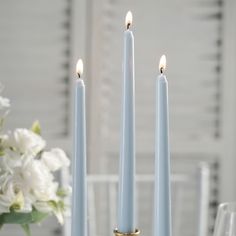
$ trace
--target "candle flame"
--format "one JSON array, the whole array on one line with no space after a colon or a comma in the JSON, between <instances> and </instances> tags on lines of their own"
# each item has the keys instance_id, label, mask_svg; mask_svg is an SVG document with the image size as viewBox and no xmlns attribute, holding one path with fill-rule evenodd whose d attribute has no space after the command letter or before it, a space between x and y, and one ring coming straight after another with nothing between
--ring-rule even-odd
<instances>
[{"instance_id":1,"label":"candle flame","mask_svg":"<svg viewBox=\"0 0 236 236\"><path fill-rule=\"evenodd\" d=\"M76 68L76 73L77 73L80 78L83 73L83 63L82 59L80 59L77 61Z\"/></svg>"},{"instance_id":2,"label":"candle flame","mask_svg":"<svg viewBox=\"0 0 236 236\"><path fill-rule=\"evenodd\" d=\"M166 68L166 56L164 55L162 55L160 59L159 65L159 69L162 74Z\"/></svg>"},{"instance_id":3,"label":"candle flame","mask_svg":"<svg viewBox=\"0 0 236 236\"><path fill-rule=\"evenodd\" d=\"M129 29L132 23L133 19L133 17L131 11L128 11L126 15L125 22L126 28Z\"/></svg>"}]
</instances>

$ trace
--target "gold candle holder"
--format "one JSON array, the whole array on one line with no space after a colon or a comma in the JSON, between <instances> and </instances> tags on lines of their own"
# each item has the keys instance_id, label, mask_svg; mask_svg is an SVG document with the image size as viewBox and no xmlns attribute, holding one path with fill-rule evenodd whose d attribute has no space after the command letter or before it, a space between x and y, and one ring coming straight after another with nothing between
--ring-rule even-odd
<instances>
[{"instance_id":1,"label":"gold candle holder","mask_svg":"<svg viewBox=\"0 0 236 236\"><path fill-rule=\"evenodd\" d=\"M127 233L123 233L118 231L118 229L116 229L112 232L114 232L115 236L139 236L140 232L140 230L136 229L135 228L135 232Z\"/></svg>"}]
</instances>

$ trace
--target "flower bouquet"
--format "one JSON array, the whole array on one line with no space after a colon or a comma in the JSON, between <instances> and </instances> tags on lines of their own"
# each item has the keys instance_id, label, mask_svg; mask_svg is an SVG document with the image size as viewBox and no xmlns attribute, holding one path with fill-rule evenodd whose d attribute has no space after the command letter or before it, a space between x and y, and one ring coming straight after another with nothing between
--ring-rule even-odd
<instances>
[{"instance_id":1,"label":"flower bouquet","mask_svg":"<svg viewBox=\"0 0 236 236\"><path fill-rule=\"evenodd\" d=\"M51 149L50 151L46 151L46 142L41 136L41 131L39 122L35 122L31 129L17 129L12 132L3 133L2 128L10 106L10 101L6 98L0 97L0 125L1 129L0 140L0 228L5 224L19 224L28 236L30 235L30 224L39 223L50 215L55 215L62 225L65 208L64 199L70 192L69 186L65 188L59 187L59 183L54 178L54 172L64 167L69 166L70 162L64 151L58 148Z\"/></svg>"}]
</instances>

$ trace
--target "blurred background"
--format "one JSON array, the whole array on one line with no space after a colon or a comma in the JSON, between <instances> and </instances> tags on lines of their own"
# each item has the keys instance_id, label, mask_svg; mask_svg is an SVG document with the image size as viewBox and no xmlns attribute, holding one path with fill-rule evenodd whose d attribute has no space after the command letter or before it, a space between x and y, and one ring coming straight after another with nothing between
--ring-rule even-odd
<instances>
[{"instance_id":1,"label":"blurred background","mask_svg":"<svg viewBox=\"0 0 236 236\"><path fill-rule=\"evenodd\" d=\"M125 1L105 0L42 0L38 1L26 0L0 0L0 80L4 87L3 95L11 99L11 111L8 118L7 129L19 127L30 127L35 118L40 121L43 133L49 145L63 147L72 157L73 129L73 100L75 73L75 65L78 58L83 58L85 69L84 78L87 91L87 106L89 194L89 235L104 236L112 235L112 231L116 225L117 185L121 107L122 64L124 20L127 11L131 10L133 14L133 30L135 39L136 107L137 185L137 227L141 229L143 235L152 235L154 154L155 92L154 85L158 70L159 57L164 53L167 57L167 76L169 81L172 188L173 236L211 236L218 202L236 200L236 121L236 13L236 0L150 0L146 1L136 0ZM34 236L70 235L70 218L68 215L64 229L53 219L47 220L42 227L34 227ZM0 233L2 236L24 235L18 227L6 226ZM70 182L70 173L63 173L60 177L62 182Z\"/></svg>"}]
</instances>

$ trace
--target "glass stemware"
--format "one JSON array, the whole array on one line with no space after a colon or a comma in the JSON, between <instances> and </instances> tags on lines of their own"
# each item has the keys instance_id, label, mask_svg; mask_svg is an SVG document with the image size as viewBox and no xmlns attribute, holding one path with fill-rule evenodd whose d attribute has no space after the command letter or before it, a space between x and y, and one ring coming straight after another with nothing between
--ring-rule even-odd
<instances>
[{"instance_id":1,"label":"glass stemware","mask_svg":"<svg viewBox=\"0 0 236 236\"><path fill-rule=\"evenodd\" d=\"M224 203L220 204L218 209L217 216L215 223L214 232L214 236L236 236L236 202L233 202L229 203Z\"/></svg>"}]
</instances>

